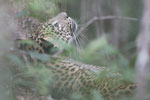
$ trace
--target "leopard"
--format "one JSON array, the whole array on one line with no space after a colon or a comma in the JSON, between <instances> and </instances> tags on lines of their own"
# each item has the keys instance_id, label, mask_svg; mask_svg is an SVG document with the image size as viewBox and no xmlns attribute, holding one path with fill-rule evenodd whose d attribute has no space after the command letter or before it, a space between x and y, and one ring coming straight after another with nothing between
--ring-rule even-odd
<instances>
[{"instance_id":1,"label":"leopard","mask_svg":"<svg viewBox=\"0 0 150 100\"><path fill-rule=\"evenodd\" d=\"M70 43L72 42L75 35L74 35L77 30L77 26L78 27L75 21L70 17L69 18L65 12L63 12L57 15L57 16L53 18L48 20L48 21L44 23L40 23L37 27L31 35L30 33L31 37L30 35L27 40L30 42L28 43L24 43L24 41L21 45L22 40L21 42L20 39L16 39L20 41L19 42L17 46L19 49L23 49L29 51L35 51L41 53L49 53L48 51L53 48L61 48L63 44Z\"/></svg>"},{"instance_id":2,"label":"leopard","mask_svg":"<svg viewBox=\"0 0 150 100\"><path fill-rule=\"evenodd\" d=\"M52 84L51 89L51 93L50 93L54 99L59 100L63 98L70 100L71 100L71 95L74 93L80 93L86 97L86 100L91 100L92 95L91 91L96 91L101 94L104 99L109 100L119 100L119 98L127 97L134 94L134 93L136 86L134 82L129 82L124 80L124 79L120 73L117 74L113 72L111 72L111 68L85 64L81 62L74 60L71 58L65 56L61 56L61 54L57 55L55 55L59 50L61 51L63 47L62 45L65 45L73 43L72 42L75 38L78 27L78 26L75 20L68 16L66 12L60 12L56 17L52 18L45 22L39 24L35 30L27 40L32 40L35 44L32 45L24 44L19 45L19 49L22 49L26 51L31 51L31 50L44 54L48 54L52 55L52 58L48 61L44 62L44 64L53 74L54 84ZM55 53L49 53L48 51L52 50L53 48L57 49ZM108 73L106 75L102 75L104 71ZM97 77L101 75L105 77Z\"/></svg>"}]
</instances>

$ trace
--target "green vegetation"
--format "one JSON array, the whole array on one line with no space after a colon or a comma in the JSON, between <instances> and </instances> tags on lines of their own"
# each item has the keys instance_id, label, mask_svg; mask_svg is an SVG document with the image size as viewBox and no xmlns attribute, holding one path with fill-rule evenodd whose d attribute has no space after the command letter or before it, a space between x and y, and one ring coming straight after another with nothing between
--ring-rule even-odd
<instances>
[{"instance_id":1,"label":"green vegetation","mask_svg":"<svg viewBox=\"0 0 150 100\"><path fill-rule=\"evenodd\" d=\"M109 42L109 36L111 39L112 29L113 26L107 24L113 24L111 19L103 21L103 28L108 32L106 36L101 35L97 38L94 24L87 27L84 31L88 41L85 43L85 47L79 52L77 52L77 48L73 45L67 45L67 46L63 44L64 51L62 55L64 55L72 58L87 64L90 64L98 66L103 66L108 68L112 68L112 72L115 71L122 73L126 80L134 82L135 80L135 73L134 69L136 58L136 47L135 43L138 32L139 23L139 19L141 16L141 12L140 8L142 8L141 3L140 5L141 0L127 0L126 4L125 1L121 0L120 6L121 6L120 10L122 14L121 16L127 16L139 18L137 22L133 22L129 20L123 27L124 30L120 31L118 40L119 44L117 48ZM43 64L48 61L52 61L51 55L47 55L41 54L34 52L30 52L31 57L35 58L39 60L32 63L26 62L26 58L18 56L11 54L7 54L7 52L0 56L0 60L6 57L7 59L0 61L1 65L0 66L4 66L0 70L0 82L5 85L5 78L7 81L9 88L4 88L3 85L0 85L0 98L3 100L12 100L14 95L19 91L14 89L19 88L32 89L37 92L41 95L48 96L51 92L50 87L53 82L51 70L47 66ZM80 23L79 22L83 22L79 20L82 14L80 14L82 9L81 1L79 0L22 0L14 0L13 3L15 9L19 9L17 13L15 13L15 19L20 18L25 16L32 17L39 20L41 22L47 21L50 18L54 17L58 12L65 11L76 19L78 19L77 21L79 24L79 27L83 27L84 23ZM99 93L95 91L92 91L92 100L104 100ZM81 95L76 93L72 95L73 100L82 100L86 99ZM113 11L111 11L112 8L106 7L100 9L106 11L103 15L111 15ZM102 6L107 5L113 1L107 0L100 0L104 2L98 5ZM23 41L21 42L32 45L35 44L31 41ZM11 93L13 89L12 98L5 98ZM103 76L111 72L104 72L99 77ZM3 31L0 31L0 35L3 34ZM9 33L10 34L14 33L11 30ZM5 65L9 69L5 70ZM8 24L12 24L9 21ZM127 100L126 99L120 99L122 100ZM136 2L138 4L133 4ZM3 41L4 43L7 39ZM5 48L4 46L0 48ZM87 19L87 21L89 20L91 19ZM51 52L55 52L55 50ZM1 49L4 51L6 50Z\"/></svg>"}]
</instances>

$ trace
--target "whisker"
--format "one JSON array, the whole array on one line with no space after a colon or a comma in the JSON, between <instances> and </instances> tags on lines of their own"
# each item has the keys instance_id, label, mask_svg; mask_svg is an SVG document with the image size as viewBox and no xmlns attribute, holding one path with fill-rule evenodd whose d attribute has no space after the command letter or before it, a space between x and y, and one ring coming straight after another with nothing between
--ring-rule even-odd
<instances>
[{"instance_id":1,"label":"whisker","mask_svg":"<svg viewBox=\"0 0 150 100\"><path fill-rule=\"evenodd\" d=\"M79 34L81 35L77 36L79 42L80 48L80 50L81 48L82 50L85 45L86 41L88 41L87 37L83 34Z\"/></svg>"},{"instance_id":2,"label":"whisker","mask_svg":"<svg viewBox=\"0 0 150 100\"><path fill-rule=\"evenodd\" d=\"M76 46L78 43L77 42L77 38L75 34L73 32L73 36Z\"/></svg>"},{"instance_id":3,"label":"whisker","mask_svg":"<svg viewBox=\"0 0 150 100\"><path fill-rule=\"evenodd\" d=\"M77 43L77 48L79 52L81 49L81 47L80 42L78 36L76 39Z\"/></svg>"}]
</instances>

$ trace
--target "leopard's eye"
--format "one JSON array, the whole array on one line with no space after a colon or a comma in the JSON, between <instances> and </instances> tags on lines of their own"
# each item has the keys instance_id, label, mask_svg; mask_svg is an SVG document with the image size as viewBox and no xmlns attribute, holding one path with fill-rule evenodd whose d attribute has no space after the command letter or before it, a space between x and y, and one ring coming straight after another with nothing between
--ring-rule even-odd
<instances>
[{"instance_id":1,"label":"leopard's eye","mask_svg":"<svg viewBox=\"0 0 150 100\"><path fill-rule=\"evenodd\" d=\"M55 27L59 27L59 24L57 23L54 24Z\"/></svg>"}]
</instances>

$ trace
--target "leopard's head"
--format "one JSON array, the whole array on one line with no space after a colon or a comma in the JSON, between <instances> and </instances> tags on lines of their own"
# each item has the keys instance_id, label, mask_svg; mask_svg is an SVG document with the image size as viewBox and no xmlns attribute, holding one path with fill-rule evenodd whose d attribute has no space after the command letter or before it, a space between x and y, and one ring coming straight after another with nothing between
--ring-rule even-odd
<instances>
[{"instance_id":1,"label":"leopard's head","mask_svg":"<svg viewBox=\"0 0 150 100\"><path fill-rule=\"evenodd\" d=\"M42 38L43 39L47 41L52 42L53 39L58 39L64 41L66 43L70 43L73 39L75 35L75 33L77 30L77 25L75 21L70 17L69 18L65 12L63 12L59 14L55 17L44 23L43 23L40 25L39 26L37 30L40 35Z\"/></svg>"}]
</instances>

